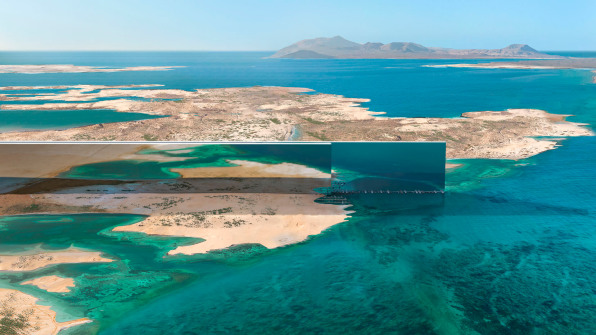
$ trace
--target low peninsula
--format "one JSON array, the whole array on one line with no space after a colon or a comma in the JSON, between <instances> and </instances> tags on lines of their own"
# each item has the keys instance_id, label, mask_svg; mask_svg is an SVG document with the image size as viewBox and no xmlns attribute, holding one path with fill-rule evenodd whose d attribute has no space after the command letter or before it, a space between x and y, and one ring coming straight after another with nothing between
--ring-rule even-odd
<instances>
[{"instance_id":1,"label":"low peninsula","mask_svg":"<svg viewBox=\"0 0 596 335\"><path fill-rule=\"evenodd\" d=\"M459 118L429 118L385 117L383 113L370 111L360 104L370 100L330 94L314 94L310 89L291 87L261 87L202 89L194 91L140 87L78 85L56 93L40 93L29 95L0 94L0 100L19 103L0 105L2 110L79 110L84 113L91 109L111 109L121 112L136 112L163 117L144 120L102 124L59 130L0 132L0 141L447 141L447 158L474 158L523 159L558 146L558 140L549 137L592 136L593 132L584 124L566 121L567 115L559 115L532 109L513 109L502 111L482 111L465 113ZM36 91L36 87L10 87L14 89Z\"/></svg>"}]
</instances>

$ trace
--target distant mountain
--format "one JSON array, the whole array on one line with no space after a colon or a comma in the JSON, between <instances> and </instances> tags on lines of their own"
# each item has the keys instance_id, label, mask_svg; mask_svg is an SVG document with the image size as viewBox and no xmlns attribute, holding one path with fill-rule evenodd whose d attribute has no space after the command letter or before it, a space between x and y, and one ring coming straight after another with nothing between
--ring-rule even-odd
<instances>
[{"instance_id":1,"label":"distant mountain","mask_svg":"<svg viewBox=\"0 0 596 335\"><path fill-rule=\"evenodd\" d=\"M291 58L300 59L323 58L380 58L423 59L471 59L480 58L484 59L497 58L554 59L565 58L558 56L541 53L525 44L513 44L501 49L455 49L431 47L426 47L412 42L374 43L361 44L349 41L340 36L329 38L319 38L303 40L280 50L270 57L275 58Z\"/></svg>"}]
</instances>

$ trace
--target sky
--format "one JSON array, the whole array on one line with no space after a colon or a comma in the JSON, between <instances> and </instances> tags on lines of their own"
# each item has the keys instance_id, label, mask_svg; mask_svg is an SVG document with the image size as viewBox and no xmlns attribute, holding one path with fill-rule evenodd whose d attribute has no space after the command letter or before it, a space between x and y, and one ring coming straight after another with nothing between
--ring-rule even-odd
<instances>
[{"instance_id":1,"label":"sky","mask_svg":"<svg viewBox=\"0 0 596 335\"><path fill-rule=\"evenodd\" d=\"M95 1L75 0L0 0L0 50L172 50L273 51L303 39L340 35L355 42L415 42L427 46L461 48L501 48L513 43L525 43L539 50L596 50L596 0L392 0L276 0L99 0Z\"/></svg>"}]
</instances>

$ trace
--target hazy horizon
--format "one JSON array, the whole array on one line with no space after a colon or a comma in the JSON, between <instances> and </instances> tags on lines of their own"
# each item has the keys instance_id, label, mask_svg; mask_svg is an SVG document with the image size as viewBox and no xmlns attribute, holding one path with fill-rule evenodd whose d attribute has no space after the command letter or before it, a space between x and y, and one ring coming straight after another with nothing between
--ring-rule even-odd
<instances>
[{"instance_id":1,"label":"hazy horizon","mask_svg":"<svg viewBox=\"0 0 596 335\"><path fill-rule=\"evenodd\" d=\"M340 36L355 42L415 42L426 46L465 49L499 49L511 44L527 44L540 51L596 51L596 21L592 15L596 10L596 2L589 0L572 0L567 2L530 0L524 2L507 0L496 3L480 3L468 0L456 0L438 3L430 0L422 0L417 2L380 0L375 2L330 0L322 2L313 0L287 1L262 0L254 4L235 0L217 2L173 0L167 3L154 0L106 1L95 3L70 0L47 1L37 0L23 0L0 4L0 10L5 13L0 30L0 51L271 51L275 51L303 39Z\"/></svg>"}]
</instances>

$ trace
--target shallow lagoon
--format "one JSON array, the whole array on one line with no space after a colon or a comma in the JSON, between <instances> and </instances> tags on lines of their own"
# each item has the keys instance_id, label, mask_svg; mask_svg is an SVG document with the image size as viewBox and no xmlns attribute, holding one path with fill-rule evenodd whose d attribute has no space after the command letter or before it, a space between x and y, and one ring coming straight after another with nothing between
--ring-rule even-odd
<instances>
[{"instance_id":1,"label":"shallow lagoon","mask_svg":"<svg viewBox=\"0 0 596 335\"><path fill-rule=\"evenodd\" d=\"M75 127L86 126L100 123L133 121L145 119L150 119L162 117L140 113L128 113L118 112L111 110L54 110L50 111L38 110L0 110L0 132L17 131L25 131L35 129L41 130L42 129L65 129Z\"/></svg>"}]
</instances>

